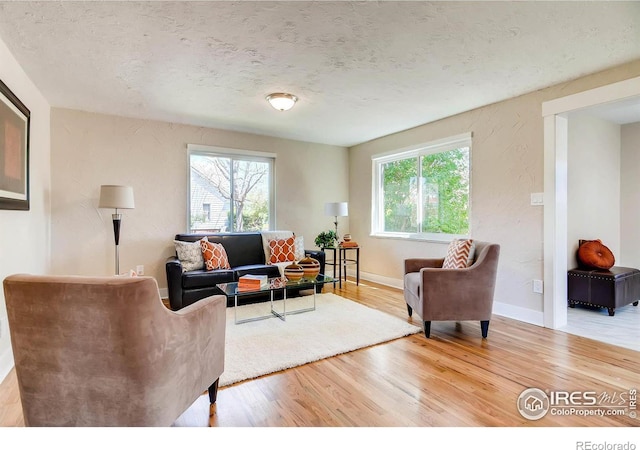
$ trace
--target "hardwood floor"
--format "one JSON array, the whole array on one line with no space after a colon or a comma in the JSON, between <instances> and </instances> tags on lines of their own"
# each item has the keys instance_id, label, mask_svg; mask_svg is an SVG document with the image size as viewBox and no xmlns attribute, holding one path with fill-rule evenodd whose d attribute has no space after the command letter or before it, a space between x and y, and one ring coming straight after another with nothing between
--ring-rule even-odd
<instances>
[{"instance_id":1,"label":"hardwood floor","mask_svg":"<svg viewBox=\"0 0 640 450\"><path fill-rule=\"evenodd\" d=\"M516 407L517 398L524 389L534 387L547 391L590 391L627 395L630 389L640 387L640 352L496 316L491 321L488 339L481 339L480 324L475 322L436 322L432 324L431 339L418 334L330 358L220 389L215 415L210 418L207 396L203 395L176 421L175 426L254 427L467 427L567 427L634 427L640 425L640 419L624 416L547 415L540 420L532 421L522 417ZM407 320L407 314L401 291L361 280L360 287L349 281L334 293ZM15 371L0 386L0 426L23 426L22 422ZM420 320L415 314L411 322L420 325Z\"/></svg>"}]
</instances>

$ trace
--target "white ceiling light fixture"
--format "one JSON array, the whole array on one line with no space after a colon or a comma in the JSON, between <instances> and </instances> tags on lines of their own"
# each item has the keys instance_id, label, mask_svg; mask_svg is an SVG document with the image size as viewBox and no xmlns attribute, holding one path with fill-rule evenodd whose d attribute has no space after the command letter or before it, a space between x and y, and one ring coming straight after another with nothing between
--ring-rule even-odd
<instances>
[{"instance_id":1,"label":"white ceiling light fixture","mask_svg":"<svg viewBox=\"0 0 640 450\"><path fill-rule=\"evenodd\" d=\"M271 105L274 109L281 111L286 111L291 109L297 101L299 99L294 95L286 93L272 93L267 96L266 99Z\"/></svg>"}]
</instances>

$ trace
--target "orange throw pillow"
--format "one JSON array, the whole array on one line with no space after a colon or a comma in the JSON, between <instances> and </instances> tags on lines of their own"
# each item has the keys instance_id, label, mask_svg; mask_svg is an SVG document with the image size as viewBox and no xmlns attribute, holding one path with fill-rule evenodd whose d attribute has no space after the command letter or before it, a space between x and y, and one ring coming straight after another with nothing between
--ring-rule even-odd
<instances>
[{"instance_id":1,"label":"orange throw pillow","mask_svg":"<svg viewBox=\"0 0 640 450\"><path fill-rule=\"evenodd\" d=\"M205 237L200 242L203 257L206 270L226 269L230 269L230 266L226 252L222 244L209 242Z\"/></svg>"},{"instance_id":2,"label":"orange throw pillow","mask_svg":"<svg viewBox=\"0 0 640 450\"><path fill-rule=\"evenodd\" d=\"M580 265L591 268L607 270L614 266L615 262L615 258L611 250L607 247L599 240L593 240L581 241L577 255Z\"/></svg>"},{"instance_id":3,"label":"orange throw pillow","mask_svg":"<svg viewBox=\"0 0 640 450\"><path fill-rule=\"evenodd\" d=\"M269 244L270 254L269 264L274 264L282 262L295 261L295 237L291 237L286 239L273 239L268 241Z\"/></svg>"}]
</instances>

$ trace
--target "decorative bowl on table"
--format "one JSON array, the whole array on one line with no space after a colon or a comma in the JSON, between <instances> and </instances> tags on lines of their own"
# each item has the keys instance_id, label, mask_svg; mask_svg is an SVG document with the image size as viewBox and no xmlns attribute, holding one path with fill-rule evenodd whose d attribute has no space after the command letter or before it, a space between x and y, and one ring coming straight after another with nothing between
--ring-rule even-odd
<instances>
[{"instance_id":1,"label":"decorative bowl on table","mask_svg":"<svg viewBox=\"0 0 640 450\"><path fill-rule=\"evenodd\" d=\"M304 271L303 267L295 263L286 266L284 270L284 275L288 281L297 281L301 280L304 276Z\"/></svg>"},{"instance_id":2,"label":"decorative bowl on table","mask_svg":"<svg viewBox=\"0 0 640 450\"><path fill-rule=\"evenodd\" d=\"M320 265L319 261L308 256L298 262L298 266L302 267L304 273L303 278L311 280L315 279L318 275L320 271Z\"/></svg>"}]
</instances>

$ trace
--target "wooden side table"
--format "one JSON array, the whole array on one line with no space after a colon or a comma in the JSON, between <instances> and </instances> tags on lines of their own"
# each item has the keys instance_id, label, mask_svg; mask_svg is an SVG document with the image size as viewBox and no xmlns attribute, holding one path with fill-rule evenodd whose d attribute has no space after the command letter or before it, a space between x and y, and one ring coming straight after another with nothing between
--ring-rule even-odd
<instances>
[{"instance_id":1,"label":"wooden side table","mask_svg":"<svg viewBox=\"0 0 640 450\"><path fill-rule=\"evenodd\" d=\"M347 265L356 265L356 284L359 285L359 247L338 247L338 255L339 277L339 287L342 288L342 275L344 271L344 279L346 284L347 278ZM348 255L347 252L350 251L355 251L355 255ZM335 273L335 259L334 261L334 275Z\"/></svg>"}]
</instances>

